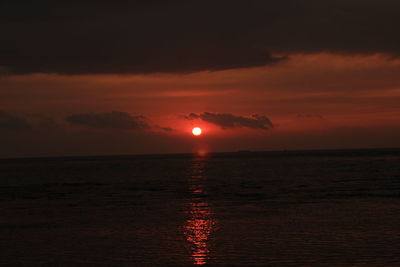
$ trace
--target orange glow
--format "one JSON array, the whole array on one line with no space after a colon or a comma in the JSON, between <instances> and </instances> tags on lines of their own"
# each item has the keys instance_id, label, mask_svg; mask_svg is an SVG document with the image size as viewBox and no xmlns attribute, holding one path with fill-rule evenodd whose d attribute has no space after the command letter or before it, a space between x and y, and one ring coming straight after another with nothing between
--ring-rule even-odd
<instances>
[{"instance_id":1,"label":"orange glow","mask_svg":"<svg viewBox=\"0 0 400 267\"><path fill-rule=\"evenodd\" d=\"M207 155L207 150L203 149L201 149L197 151L197 155L203 157Z\"/></svg>"},{"instance_id":2,"label":"orange glow","mask_svg":"<svg viewBox=\"0 0 400 267\"><path fill-rule=\"evenodd\" d=\"M192 129L192 131L193 135L198 136L200 136L202 133L202 129L198 127L196 127Z\"/></svg>"}]
</instances>

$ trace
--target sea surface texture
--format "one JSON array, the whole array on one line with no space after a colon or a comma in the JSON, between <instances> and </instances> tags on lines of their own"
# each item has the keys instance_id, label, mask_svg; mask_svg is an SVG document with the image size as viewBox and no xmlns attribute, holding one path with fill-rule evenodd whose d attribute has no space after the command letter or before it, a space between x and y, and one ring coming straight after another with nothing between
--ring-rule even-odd
<instances>
[{"instance_id":1,"label":"sea surface texture","mask_svg":"<svg viewBox=\"0 0 400 267\"><path fill-rule=\"evenodd\" d=\"M230 266L341 266L400 267L400 150L355 150L349 151L278 152L253 153L249 152L213 154L204 156L188 155L98 157L40 159L0 159L0 266L189 266L193 265Z\"/></svg>"}]
</instances>

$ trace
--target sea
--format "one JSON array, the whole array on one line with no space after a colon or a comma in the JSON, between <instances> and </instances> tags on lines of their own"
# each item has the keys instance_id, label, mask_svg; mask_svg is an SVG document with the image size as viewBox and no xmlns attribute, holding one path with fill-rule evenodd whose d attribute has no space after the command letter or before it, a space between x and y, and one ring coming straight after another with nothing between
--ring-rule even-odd
<instances>
[{"instance_id":1,"label":"sea","mask_svg":"<svg viewBox=\"0 0 400 267\"><path fill-rule=\"evenodd\" d=\"M328 266L400 267L400 149L359 150L242 152L229 153L114 156L0 159L0 266L191 266L195 265L216 266Z\"/></svg>"}]
</instances>

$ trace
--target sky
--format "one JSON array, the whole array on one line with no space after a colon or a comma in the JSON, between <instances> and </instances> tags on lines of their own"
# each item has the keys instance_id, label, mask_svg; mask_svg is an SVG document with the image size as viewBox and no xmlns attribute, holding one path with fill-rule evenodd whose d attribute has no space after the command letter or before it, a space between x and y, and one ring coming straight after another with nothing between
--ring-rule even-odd
<instances>
[{"instance_id":1,"label":"sky","mask_svg":"<svg viewBox=\"0 0 400 267\"><path fill-rule=\"evenodd\" d=\"M400 147L400 34L400 2L396 0L357 0L207 1L75 1L5 1L0 4L0 157L26 157L125 154L183 153L200 151L286 150ZM191 129L196 126L203 128L203 134L198 137L191 135Z\"/></svg>"}]
</instances>

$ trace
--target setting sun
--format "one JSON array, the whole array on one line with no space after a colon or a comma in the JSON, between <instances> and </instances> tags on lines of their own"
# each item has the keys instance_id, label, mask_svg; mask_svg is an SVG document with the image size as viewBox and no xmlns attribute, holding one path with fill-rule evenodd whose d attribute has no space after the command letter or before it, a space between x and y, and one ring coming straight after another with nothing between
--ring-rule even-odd
<instances>
[{"instance_id":1,"label":"setting sun","mask_svg":"<svg viewBox=\"0 0 400 267\"><path fill-rule=\"evenodd\" d=\"M192 131L193 135L198 136L202 134L202 132L201 128L197 127L193 128Z\"/></svg>"}]
</instances>

